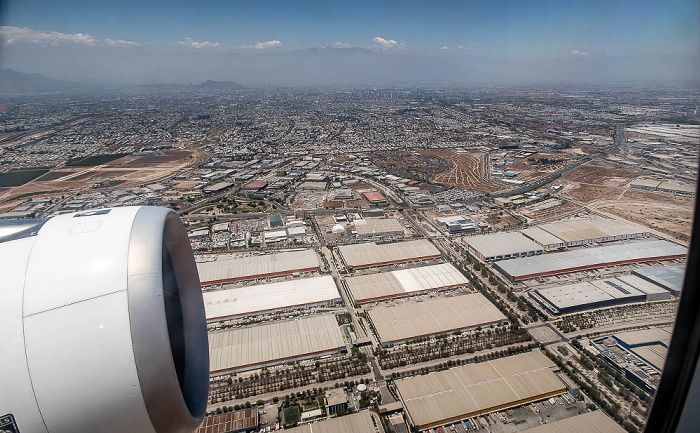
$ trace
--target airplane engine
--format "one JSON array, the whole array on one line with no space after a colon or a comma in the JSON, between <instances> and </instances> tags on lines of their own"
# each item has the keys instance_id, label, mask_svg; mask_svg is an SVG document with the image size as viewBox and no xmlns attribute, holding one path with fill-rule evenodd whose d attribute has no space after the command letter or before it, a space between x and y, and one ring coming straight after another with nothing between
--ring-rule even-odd
<instances>
[{"instance_id":1,"label":"airplane engine","mask_svg":"<svg viewBox=\"0 0 700 433\"><path fill-rule=\"evenodd\" d=\"M0 431L28 433L157 432L192 432L202 420L207 404L209 363L206 323L198 275L189 241L182 223L174 212L161 207L118 207L62 215L44 220L0 221Z\"/></svg>"}]
</instances>

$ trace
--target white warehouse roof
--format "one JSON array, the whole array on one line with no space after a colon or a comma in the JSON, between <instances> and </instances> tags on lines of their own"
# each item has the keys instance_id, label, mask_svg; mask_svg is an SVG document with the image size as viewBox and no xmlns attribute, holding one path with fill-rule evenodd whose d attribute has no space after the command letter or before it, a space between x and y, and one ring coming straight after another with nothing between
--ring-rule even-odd
<instances>
[{"instance_id":1,"label":"white warehouse roof","mask_svg":"<svg viewBox=\"0 0 700 433\"><path fill-rule=\"evenodd\" d=\"M404 296L411 293L442 289L467 285L469 282L459 270L449 263L440 264L373 274L350 277L346 278L347 285L355 301L361 303L370 301Z\"/></svg>"},{"instance_id":2,"label":"white warehouse roof","mask_svg":"<svg viewBox=\"0 0 700 433\"><path fill-rule=\"evenodd\" d=\"M208 336L209 344L210 371L212 374L260 367L264 365L314 355L319 355L336 351L345 345L340 328L334 315L327 315L306 317L301 319L233 329L210 333Z\"/></svg>"},{"instance_id":3,"label":"white warehouse roof","mask_svg":"<svg viewBox=\"0 0 700 433\"><path fill-rule=\"evenodd\" d=\"M686 256L688 251L686 247L664 240L649 241L619 244L580 249L537 256L498 261L493 265L513 280L519 280L601 267L612 265L681 257Z\"/></svg>"},{"instance_id":4,"label":"white warehouse roof","mask_svg":"<svg viewBox=\"0 0 700 433\"><path fill-rule=\"evenodd\" d=\"M340 296L332 276L327 275L316 277L300 279L207 292L203 294L206 316L207 321L224 320L228 318L278 310L293 307L317 304L339 300Z\"/></svg>"},{"instance_id":5,"label":"white warehouse roof","mask_svg":"<svg viewBox=\"0 0 700 433\"><path fill-rule=\"evenodd\" d=\"M345 245L338 247L341 256L348 267L353 268L362 268L380 265L440 257L440 252L432 243L424 239L409 241L384 244L368 243Z\"/></svg>"},{"instance_id":6,"label":"white warehouse roof","mask_svg":"<svg viewBox=\"0 0 700 433\"><path fill-rule=\"evenodd\" d=\"M474 251L481 255L482 259L489 260L495 258L502 258L510 256L536 254L540 254L544 252L543 247L522 234L518 232L500 232L491 234L462 237L462 242L468 245L469 249Z\"/></svg>"},{"instance_id":7,"label":"white warehouse roof","mask_svg":"<svg viewBox=\"0 0 700 433\"><path fill-rule=\"evenodd\" d=\"M499 323L505 319L504 315L479 292L459 296L430 299L422 302L406 302L398 305L380 306L368 310L368 315L380 338L384 343L405 341L420 337L434 335L483 326L487 326Z\"/></svg>"},{"instance_id":8,"label":"white warehouse roof","mask_svg":"<svg viewBox=\"0 0 700 433\"><path fill-rule=\"evenodd\" d=\"M219 257L217 260L197 263L198 273L202 284L212 284L222 282L261 278L262 277L282 275L296 272L317 270L320 265L319 259L315 251L311 249L306 250L283 252L274 254L258 255L231 258L226 256Z\"/></svg>"}]
</instances>

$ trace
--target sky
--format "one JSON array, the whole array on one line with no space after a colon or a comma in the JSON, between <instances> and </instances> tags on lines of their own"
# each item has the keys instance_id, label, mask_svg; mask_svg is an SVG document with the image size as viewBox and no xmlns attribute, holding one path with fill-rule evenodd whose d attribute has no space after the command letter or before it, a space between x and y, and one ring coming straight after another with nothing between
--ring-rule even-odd
<instances>
[{"instance_id":1,"label":"sky","mask_svg":"<svg viewBox=\"0 0 700 433\"><path fill-rule=\"evenodd\" d=\"M177 81L227 77L225 69L236 71L229 78L245 82L277 80L280 74L270 74L266 67L287 67L291 78L300 62L309 62L308 53L296 59L291 53L313 49L359 48L372 53L367 67L379 67L384 75L397 68L417 68L415 80L431 80L425 62L433 62L436 81L453 80L439 68L459 68L456 78L485 71L478 63L503 61L511 65L557 60L561 66L574 60L592 65L633 57L644 58L697 57L700 51L700 13L697 0L573 1L564 0L418 1L210 1L176 1L2 0L0 23L0 66L45 74L63 79L103 79L115 81L157 81L161 78ZM323 60L324 52L312 60L320 67L332 69L334 74L342 73L336 66L360 61L354 53ZM339 80L353 81L347 72ZM362 79L372 80L371 74L361 73ZM186 63L199 62L199 71ZM649 60L655 71L660 66ZM685 74L692 77L696 69Z\"/></svg>"}]
</instances>

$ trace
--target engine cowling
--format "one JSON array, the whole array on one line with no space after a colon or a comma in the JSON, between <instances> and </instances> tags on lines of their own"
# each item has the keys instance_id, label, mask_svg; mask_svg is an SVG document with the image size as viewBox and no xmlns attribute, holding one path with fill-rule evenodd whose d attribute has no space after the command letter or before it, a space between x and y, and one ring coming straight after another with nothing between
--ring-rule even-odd
<instances>
[{"instance_id":1,"label":"engine cowling","mask_svg":"<svg viewBox=\"0 0 700 433\"><path fill-rule=\"evenodd\" d=\"M209 368L206 323L198 275L189 241L181 221L173 211L159 207L119 207L57 216L47 220L0 222L0 348L0 417L22 432L72 433L81 432L191 432L199 425L206 410Z\"/></svg>"}]
</instances>

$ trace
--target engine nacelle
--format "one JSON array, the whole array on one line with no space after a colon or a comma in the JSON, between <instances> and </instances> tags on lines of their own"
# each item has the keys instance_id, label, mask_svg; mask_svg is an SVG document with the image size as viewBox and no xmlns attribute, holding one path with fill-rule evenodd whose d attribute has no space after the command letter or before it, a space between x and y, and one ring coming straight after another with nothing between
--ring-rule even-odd
<instances>
[{"instance_id":1,"label":"engine nacelle","mask_svg":"<svg viewBox=\"0 0 700 433\"><path fill-rule=\"evenodd\" d=\"M206 410L209 366L205 315L194 257L183 224L174 212L160 207L120 207L57 216L46 220L0 222L0 419L22 433L163 432L191 432L199 425Z\"/></svg>"}]
</instances>

